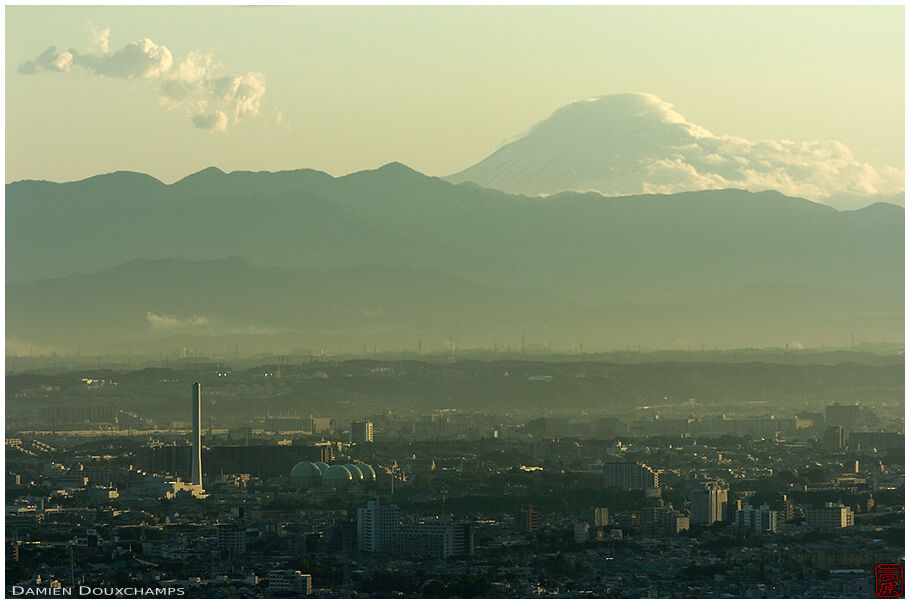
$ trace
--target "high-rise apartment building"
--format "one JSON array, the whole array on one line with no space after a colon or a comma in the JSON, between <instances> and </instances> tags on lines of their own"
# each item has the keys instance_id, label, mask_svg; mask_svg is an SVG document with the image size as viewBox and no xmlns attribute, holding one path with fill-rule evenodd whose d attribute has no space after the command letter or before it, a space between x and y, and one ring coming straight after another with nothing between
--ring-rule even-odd
<instances>
[{"instance_id":1,"label":"high-rise apartment building","mask_svg":"<svg viewBox=\"0 0 910 604\"><path fill-rule=\"evenodd\" d=\"M518 517L519 525L519 530L524 533L534 533L538 531L539 525L539 515L537 511L535 511L532 504L528 504L520 509Z\"/></svg>"},{"instance_id":2,"label":"high-rise apartment building","mask_svg":"<svg viewBox=\"0 0 910 604\"><path fill-rule=\"evenodd\" d=\"M394 549L399 554L411 557L448 558L455 555L455 527L445 519L437 519L437 520L404 525L396 535Z\"/></svg>"},{"instance_id":3,"label":"high-rise apartment building","mask_svg":"<svg viewBox=\"0 0 910 604\"><path fill-rule=\"evenodd\" d=\"M309 421L310 427L310 431L314 434L331 433L335 431L335 419L332 417L316 417L310 416Z\"/></svg>"},{"instance_id":4,"label":"high-rise apartment building","mask_svg":"<svg viewBox=\"0 0 910 604\"><path fill-rule=\"evenodd\" d=\"M474 547L474 539L473 530L470 524L464 523L453 524L449 516L443 516L435 519L402 525L396 534L393 543L393 551L400 555L419 558L449 558L454 556L469 555L473 553Z\"/></svg>"},{"instance_id":5,"label":"high-rise apartment building","mask_svg":"<svg viewBox=\"0 0 910 604\"><path fill-rule=\"evenodd\" d=\"M640 510L639 515L640 522L639 529L643 535L658 536L673 536L690 528L690 518L688 514L674 509L672 504L662 504L658 506Z\"/></svg>"},{"instance_id":6,"label":"high-rise apartment building","mask_svg":"<svg viewBox=\"0 0 910 604\"><path fill-rule=\"evenodd\" d=\"M728 490L726 486L718 483L708 483L690 493L691 509L690 520L692 524L711 524L725 520L725 514L728 495Z\"/></svg>"},{"instance_id":7,"label":"high-rise apartment building","mask_svg":"<svg viewBox=\"0 0 910 604\"><path fill-rule=\"evenodd\" d=\"M472 555L474 552L475 539L473 526L469 523L459 523L454 526L454 555L458 556L463 555Z\"/></svg>"},{"instance_id":8,"label":"high-rise apartment building","mask_svg":"<svg viewBox=\"0 0 910 604\"><path fill-rule=\"evenodd\" d=\"M609 524L609 515L608 508L602 507L585 508L580 515L581 520L586 521L591 528L599 528Z\"/></svg>"},{"instance_id":9,"label":"high-rise apartment building","mask_svg":"<svg viewBox=\"0 0 910 604\"><path fill-rule=\"evenodd\" d=\"M826 450L836 452L845 450L847 447L846 432L843 426L836 425L838 426L830 426L826 428L823 438L823 445Z\"/></svg>"},{"instance_id":10,"label":"high-rise apartment building","mask_svg":"<svg viewBox=\"0 0 910 604\"><path fill-rule=\"evenodd\" d=\"M241 524L217 524L217 537L218 541L217 546L220 551L234 557L238 557L246 552L246 540L245 529Z\"/></svg>"},{"instance_id":11,"label":"high-rise apartment building","mask_svg":"<svg viewBox=\"0 0 910 604\"><path fill-rule=\"evenodd\" d=\"M845 405L836 404L825 407L825 420L828 425L853 426L859 423L860 415L860 408L857 404L851 405Z\"/></svg>"},{"instance_id":12,"label":"high-rise apartment building","mask_svg":"<svg viewBox=\"0 0 910 604\"><path fill-rule=\"evenodd\" d=\"M896 451L900 452L904 450L905 446L905 434L894 432L854 432L849 434L848 442L851 449L866 452L871 452L874 450L881 452Z\"/></svg>"},{"instance_id":13,"label":"high-rise apartment building","mask_svg":"<svg viewBox=\"0 0 910 604\"><path fill-rule=\"evenodd\" d=\"M351 423L350 438L351 442L356 443L362 443L373 442L373 423L370 421L356 421Z\"/></svg>"},{"instance_id":14,"label":"high-rise apartment building","mask_svg":"<svg viewBox=\"0 0 910 604\"><path fill-rule=\"evenodd\" d=\"M829 502L824 507L816 508L809 508L805 510L806 519L809 524L821 530L839 530L854 525L854 513L850 507Z\"/></svg>"},{"instance_id":15,"label":"high-rise apartment building","mask_svg":"<svg viewBox=\"0 0 910 604\"><path fill-rule=\"evenodd\" d=\"M741 509L736 510L734 519L736 527L746 528L754 532L766 532L777 533L777 522L778 514L767 505L762 505L756 509L749 504L743 504Z\"/></svg>"},{"instance_id":16,"label":"high-rise apartment building","mask_svg":"<svg viewBox=\"0 0 910 604\"><path fill-rule=\"evenodd\" d=\"M391 551L396 536L401 529L400 512L398 506L393 504L383 506L375 499L367 502L365 506L358 508L357 515L357 528L358 550L368 552L375 553Z\"/></svg>"}]
</instances>

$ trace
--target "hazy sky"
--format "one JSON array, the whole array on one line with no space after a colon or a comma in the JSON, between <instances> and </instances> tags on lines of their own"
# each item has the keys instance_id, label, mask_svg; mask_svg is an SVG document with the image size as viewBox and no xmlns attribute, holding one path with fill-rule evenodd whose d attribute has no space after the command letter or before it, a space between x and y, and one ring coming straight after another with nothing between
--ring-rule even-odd
<instances>
[{"instance_id":1,"label":"hazy sky","mask_svg":"<svg viewBox=\"0 0 910 604\"><path fill-rule=\"evenodd\" d=\"M882 7L6 7L6 183L25 178L72 180L112 170L141 170L169 183L211 164L227 170L315 168L337 175L399 161L428 174L444 175L463 170L573 100L611 93L638 91L656 94L692 122L721 135L793 141L839 140L865 163L904 168L904 8Z\"/></svg>"}]
</instances>

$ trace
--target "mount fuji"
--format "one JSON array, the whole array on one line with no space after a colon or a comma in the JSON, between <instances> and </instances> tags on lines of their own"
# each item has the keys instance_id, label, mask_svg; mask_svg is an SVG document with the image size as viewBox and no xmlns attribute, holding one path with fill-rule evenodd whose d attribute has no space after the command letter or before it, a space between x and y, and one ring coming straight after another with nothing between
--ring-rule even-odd
<instances>
[{"instance_id":1,"label":"mount fuji","mask_svg":"<svg viewBox=\"0 0 910 604\"><path fill-rule=\"evenodd\" d=\"M796 142L785 140L755 142L733 136L717 135L685 119L668 103L650 93L610 94L579 101L560 108L520 138L504 146L475 165L445 178L452 183L473 182L482 186L525 195L547 195L567 191L594 191L610 196L641 194L665 194L698 190L735 188L753 191L773 190L826 203L840 209L854 209L881 201L903 206L904 179L902 170L887 167L878 169L855 158L848 147L837 141Z\"/></svg>"}]
</instances>

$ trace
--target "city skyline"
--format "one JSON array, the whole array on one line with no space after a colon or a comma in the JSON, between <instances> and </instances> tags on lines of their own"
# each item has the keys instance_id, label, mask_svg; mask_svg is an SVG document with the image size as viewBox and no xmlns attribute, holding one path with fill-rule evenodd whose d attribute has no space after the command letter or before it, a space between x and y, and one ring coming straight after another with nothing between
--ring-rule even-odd
<instances>
[{"instance_id":1,"label":"city skyline","mask_svg":"<svg viewBox=\"0 0 910 604\"><path fill-rule=\"evenodd\" d=\"M5 314L5 573L8 597L401 598L862 598L903 596L905 549L905 6L234 6L12 6L6 14Z\"/></svg>"}]
</instances>

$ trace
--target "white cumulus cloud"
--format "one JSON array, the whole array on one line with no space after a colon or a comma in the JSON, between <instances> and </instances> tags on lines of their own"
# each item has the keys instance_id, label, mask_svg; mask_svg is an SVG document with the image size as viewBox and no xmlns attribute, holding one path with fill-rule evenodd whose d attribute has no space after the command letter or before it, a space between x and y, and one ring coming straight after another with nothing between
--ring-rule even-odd
<instances>
[{"instance_id":1,"label":"white cumulus cloud","mask_svg":"<svg viewBox=\"0 0 910 604\"><path fill-rule=\"evenodd\" d=\"M137 78L152 79L165 77L171 68L174 62L172 53L166 46L157 44L147 38L138 41L129 43L116 52L79 54L76 50L71 50L76 59L76 64L87 69L97 75L114 78L129 79Z\"/></svg>"},{"instance_id":2,"label":"white cumulus cloud","mask_svg":"<svg viewBox=\"0 0 910 604\"><path fill-rule=\"evenodd\" d=\"M221 111L216 111L208 114L198 114L192 117L192 121L197 128L208 131L222 131L226 129L228 122L227 116Z\"/></svg>"},{"instance_id":3,"label":"white cumulus cloud","mask_svg":"<svg viewBox=\"0 0 910 604\"><path fill-rule=\"evenodd\" d=\"M109 51L110 28L98 29L100 28L91 27L90 35L93 47L102 53L108 53Z\"/></svg>"},{"instance_id":4,"label":"white cumulus cloud","mask_svg":"<svg viewBox=\"0 0 910 604\"><path fill-rule=\"evenodd\" d=\"M31 75L43 71L61 72L70 71L73 66L73 53L66 51L57 52L56 47L51 46L34 59L25 61L18 66L18 73L26 75Z\"/></svg>"},{"instance_id":5,"label":"white cumulus cloud","mask_svg":"<svg viewBox=\"0 0 910 604\"><path fill-rule=\"evenodd\" d=\"M182 58L175 58L170 49L147 38L128 43L115 52L110 52L110 28L98 29L93 27L90 34L93 51L82 53L74 49L59 51L53 45L36 57L19 64L18 73L25 75L33 75L43 72L69 72L79 68L95 76L120 79L149 81L161 104L167 109L184 108L189 112L191 123L199 129L210 132L227 130L229 123L236 123L246 118L259 116L266 89L264 76L260 73L226 74L209 53L192 51Z\"/></svg>"}]
</instances>

